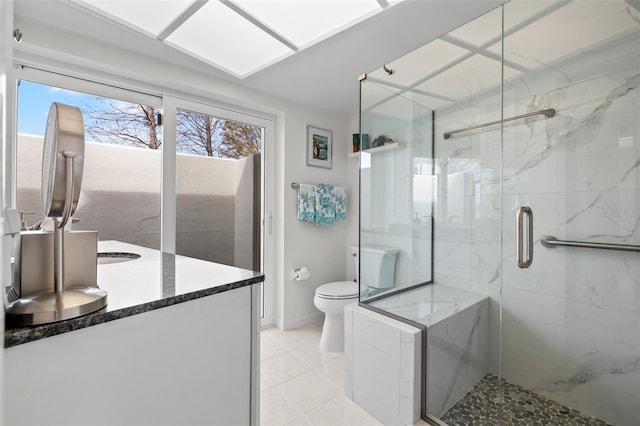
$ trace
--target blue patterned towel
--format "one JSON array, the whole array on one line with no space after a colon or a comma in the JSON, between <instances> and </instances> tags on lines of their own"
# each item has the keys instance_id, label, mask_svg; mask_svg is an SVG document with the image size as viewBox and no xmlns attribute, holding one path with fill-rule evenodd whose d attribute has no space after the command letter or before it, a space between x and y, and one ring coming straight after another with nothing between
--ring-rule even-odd
<instances>
[{"instance_id":1,"label":"blue patterned towel","mask_svg":"<svg viewBox=\"0 0 640 426\"><path fill-rule=\"evenodd\" d=\"M335 191L336 213L336 219L341 220L345 220L347 215L346 210L346 198L347 200L345 188L340 186L335 186Z\"/></svg>"},{"instance_id":2,"label":"blue patterned towel","mask_svg":"<svg viewBox=\"0 0 640 426\"><path fill-rule=\"evenodd\" d=\"M298 192L298 219L305 221L312 221L312 222L316 220L316 213L315 215L316 204L315 199L316 189L314 185L306 184L300 184Z\"/></svg>"},{"instance_id":3,"label":"blue patterned towel","mask_svg":"<svg viewBox=\"0 0 640 426\"><path fill-rule=\"evenodd\" d=\"M320 183L316 187L315 204L316 214L315 221L318 226L328 226L334 224L335 217L335 199L334 194L335 190L333 185L325 184Z\"/></svg>"},{"instance_id":4,"label":"blue patterned towel","mask_svg":"<svg viewBox=\"0 0 640 426\"><path fill-rule=\"evenodd\" d=\"M333 225L336 220L341 220L346 219L346 196L344 188L342 187L321 183L316 186L315 205L316 210L315 215L315 221L317 225L324 226Z\"/></svg>"}]
</instances>

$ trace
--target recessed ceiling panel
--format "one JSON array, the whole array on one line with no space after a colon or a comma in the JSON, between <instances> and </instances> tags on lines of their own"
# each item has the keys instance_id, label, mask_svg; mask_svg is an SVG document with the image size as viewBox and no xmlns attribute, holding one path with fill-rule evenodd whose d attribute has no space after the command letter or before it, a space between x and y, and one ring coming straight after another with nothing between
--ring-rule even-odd
<instances>
[{"instance_id":1,"label":"recessed ceiling panel","mask_svg":"<svg viewBox=\"0 0 640 426\"><path fill-rule=\"evenodd\" d=\"M285 0L235 0L234 2L289 40L298 46L304 46L322 39L344 28L348 25L353 24L371 14L382 10L376 0Z\"/></svg>"},{"instance_id":2,"label":"recessed ceiling panel","mask_svg":"<svg viewBox=\"0 0 640 426\"><path fill-rule=\"evenodd\" d=\"M480 55L474 55L463 62L456 65L444 72L416 87L416 89L452 99L461 100L480 93L492 87L496 87L500 84L502 77L502 66L499 61ZM508 67L504 67L505 80L514 76L520 72Z\"/></svg>"},{"instance_id":3,"label":"recessed ceiling panel","mask_svg":"<svg viewBox=\"0 0 640 426\"><path fill-rule=\"evenodd\" d=\"M411 95L414 102L427 107L432 110L436 110L448 107L455 103L452 101L442 99L433 97L428 95L417 93L412 93Z\"/></svg>"},{"instance_id":4,"label":"recessed ceiling panel","mask_svg":"<svg viewBox=\"0 0 640 426\"><path fill-rule=\"evenodd\" d=\"M549 65L565 57L589 54L589 49L585 47L598 45L638 26L640 18L640 13L633 14L626 3L622 1L577 1L560 8L506 37L504 43L505 57L522 65L533 69L543 65ZM505 23L510 21L509 9L505 9ZM494 45L490 50L499 51L500 45ZM535 39L535 43L530 42Z\"/></svg>"},{"instance_id":5,"label":"recessed ceiling panel","mask_svg":"<svg viewBox=\"0 0 640 426\"><path fill-rule=\"evenodd\" d=\"M470 52L466 50L441 40L437 39L415 50L388 64L387 67L393 70L393 74L389 75L381 68L367 74L381 80L386 81L407 87L424 77L428 74L448 65L449 63L462 56Z\"/></svg>"},{"instance_id":6,"label":"recessed ceiling panel","mask_svg":"<svg viewBox=\"0 0 640 426\"><path fill-rule=\"evenodd\" d=\"M209 1L173 33L166 38L166 42L211 64L241 77L291 53L290 49L224 5L216 1Z\"/></svg>"},{"instance_id":7,"label":"recessed ceiling panel","mask_svg":"<svg viewBox=\"0 0 640 426\"><path fill-rule=\"evenodd\" d=\"M500 8L483 15L449 33L447 36L453 37L461 40L473 46L479 47L492 40L500 38L502 33L502 11Z\"/></svg>"},{"instance_id":8,"label":"recessed ceiling panel","mask_svg":"<svg viewBox=\"0 0 640 426\"><path fill-rule=\"evenodd\" d=\"M139 29L156 36L174 20L178 16L192 4L194 0L83 0L75 2L102 14L106 14L119 22L135 29Z\"/></svg>"},{"instance_id":9,"label":"recessed ceiling panel","mask_svg":"<svg viewBox=\"0 0 640 426\"><path fill-rule=\"evenodd\" d=\"M397 96L398 89L377 82L366 80L361 83L361 109L366 110L384 102Z\"/></svg>"},{"instance_id":10,"label":"recessed ceiling panel","mask_svg":"<svg viewBox=\"0 0 640 426\"><path fill-rule=\"evenodd\" d=\"M508 32L515 27L519 25L525 25L529 22L534 20L535 15L540 14L545 15L545 10L548 11L562 7L562 3L547 1L513 0L505 4L505 18L504 20L505 32Z\"/></svg>"}]
</instances>

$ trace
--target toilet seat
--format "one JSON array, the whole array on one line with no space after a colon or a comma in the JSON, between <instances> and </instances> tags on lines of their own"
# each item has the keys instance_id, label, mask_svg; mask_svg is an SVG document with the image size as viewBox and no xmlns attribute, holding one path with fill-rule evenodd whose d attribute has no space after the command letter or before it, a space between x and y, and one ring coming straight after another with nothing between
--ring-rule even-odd
<instances>
[{"instance_id":1,"label":"toilet seat","mask_svg":"<svg viewBox=\"0 0 640 426\"><path fill-rule=\"evenodd\" d=\"M335 300L352 299L358 299L358 283L353 281L340 281L338 282L333 282L321 285L316 290L315 294L318 298Z\"/></svg>"}]
</instances>

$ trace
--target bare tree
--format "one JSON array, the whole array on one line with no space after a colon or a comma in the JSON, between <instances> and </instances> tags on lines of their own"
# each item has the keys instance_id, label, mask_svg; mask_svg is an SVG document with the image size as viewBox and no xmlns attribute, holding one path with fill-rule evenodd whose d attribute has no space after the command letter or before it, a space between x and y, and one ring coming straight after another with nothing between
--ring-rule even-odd
<instances>
[{"instance_id":1,"label":"bare tree","mask_svg":"<svg viewBox=\"0 0 640 426\"><path fill-rule=\"evenodd\" d=\"M221 129L225 120L202 114L185 111L179 111L177 115L176 138L177 151L209 156L222 157L220 149L222 142L222 138Z\"/></svg>"},{"instance_id":2,"label":"bare tree","mask_svg":"<svg viewBox=\"0 0 640 426\"><path fill-rule=\"evenodd\" d=\"M154 149L159 149L161 145L156 126L156 116L158 112L155 107L128 103L111 101L106 109L93 106L84 106L83 113L89 116L91 124L87 126L87 132L98 142L115 144Z\"/></svg>"},{"instance_id":3,"label":"bare tree","mask_svg":"<svg viewBox=\"0 0 640 426\"><path fill-rule=\"evenodd\" d=\"M261 151L262 131L260 127L234 121L230 121L204 114L180 110L177 115L176 126L176 148L178 152L215 157L240 159L257 153ZM87 132L98 142L156 149L160 149L161 143L156 125L156 117L159 111L155 107L115 101L104 100L101 104L86 105L83 112L88 118Z\"/></svg>"}]
</instances>

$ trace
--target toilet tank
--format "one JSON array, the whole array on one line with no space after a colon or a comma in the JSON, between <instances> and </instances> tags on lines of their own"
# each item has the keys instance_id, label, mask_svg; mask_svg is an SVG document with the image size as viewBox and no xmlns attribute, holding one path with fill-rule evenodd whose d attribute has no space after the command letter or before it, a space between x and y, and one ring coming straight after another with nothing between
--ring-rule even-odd
<instances>
[{"instance_id":1,"label":"toilet tank","mask_svg":"<svg viewBox=\"0 0 640 426\"><path fill-rule=\"evenodd\" d=\"M356 261L356 271L360 270L361 276L359 282L363 285L373 288L392 288L394 284L395 266L396 260L399 250L380 246L360 246L360 268L358 266L358 258L354 257Z\"/></svg>"}]
</instances>

